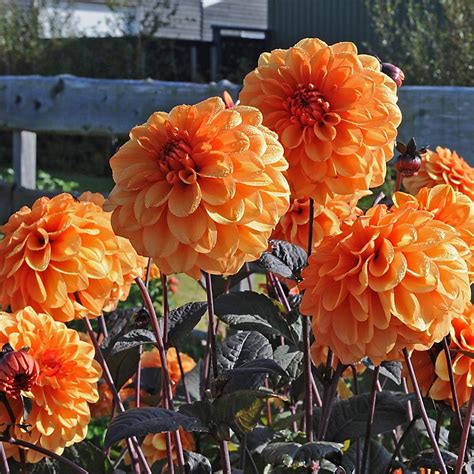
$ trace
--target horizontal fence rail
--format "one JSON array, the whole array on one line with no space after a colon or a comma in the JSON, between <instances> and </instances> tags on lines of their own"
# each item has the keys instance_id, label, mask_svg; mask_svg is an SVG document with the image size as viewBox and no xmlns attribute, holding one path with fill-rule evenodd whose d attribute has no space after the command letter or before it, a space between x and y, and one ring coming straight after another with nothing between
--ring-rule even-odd
<instances>
[{"instance_id":1,"label":"horizontal fence rail","mask_svg":"<svg viewBox=\"0 0 474 474\"><path fill-rule=\"evenodd\" d=\"M167 111L179 104L192 104L213 96L221 96L226 90L236 99L241 86L224 80L217 83L207 84L145 80L113 80L81 78L68 75L50 77L38 76L0 76L0 130L13 132L13 164L15 183L11 185L0 181L0 223L22 205L30 205L36 197L44 193L36 190L36 133L112 136L126 135L133 126L144 122L153 111ZM403 122L399 129L399 140L406 142L413 136L420 145L430 144L433 149L438 145L455 149L473 165L474 133L474 87L403 86L399 91L399 102L403 115Z\"/></svg>"}]
</instances>

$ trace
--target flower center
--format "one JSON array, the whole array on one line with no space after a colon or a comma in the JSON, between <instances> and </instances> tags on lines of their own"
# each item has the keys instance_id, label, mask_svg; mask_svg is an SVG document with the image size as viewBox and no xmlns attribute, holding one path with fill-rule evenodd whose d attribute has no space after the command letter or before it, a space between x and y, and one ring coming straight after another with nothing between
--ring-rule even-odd
<instances>
[{"instance_id":1,"label":"flower center","mask_svg":"<svg viewBox=\"0 0 474 474\"><path fill-rule=\"evenodd\" d=\"M313 126L315 123L324 121L324 116L329 112L330 106L321 93L315 89L315 86L311 83L305 85L299 84L297 89L292 96L287 98L285 105L291 117L291 122L299 122L304 125Z\"/></svg>"},{"instance_id":2,"label":"flower center","mask_svg":"<svg viewBox=\"0 0 474 474\"><path fill-rule=\"evenodd\" d=\"M62 363L59 356L58 352L55 350L47 350L44 354L41 360L41 366L42 370L41 371L44 375L49 376L54 376L60 371L62 367Z\"/></svg>"},{"instance_id":3,"label":"flower center","mask_svg":"<svg viewBox=\"0 0 474 474\"><path fill-rule=\"evenodd\" d=\"M160 169L166 176L166 180L171 184L175 184L180 181L186 184L193 184L196 180L196 166L191 156L192 149L184 139L178 136L175 138L169 139L163 146L159 154L159 165Z\"/></svg>"}]
</instances>

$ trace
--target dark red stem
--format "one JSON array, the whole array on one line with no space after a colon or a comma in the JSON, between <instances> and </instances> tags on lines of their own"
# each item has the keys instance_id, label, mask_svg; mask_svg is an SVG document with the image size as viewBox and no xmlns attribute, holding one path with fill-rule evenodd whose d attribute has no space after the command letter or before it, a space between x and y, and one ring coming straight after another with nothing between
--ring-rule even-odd
<instances>
[{"instance_id":1,"label":"dark red stem","mask_svg":"<svg viewBox=\"0 0 474 474\"><path fill-rule=\"evenodd\" d=\"M459 426L462 431L463 428L462 419L458 399L456 386L455 384L452 364L452 360L448 342L447 337L443 338L443 347L447 362L448 373L450 385L453 401L454 410L456 419Z\"/></svg>"},{"instance_id":2,"label":"dark red stem","mask_svg":"<svg viewBox=\"0 0 474 474\"><path fill-rule=\"evenodd\" d=\"M378 375L379 377L380 366L376 366L373 372L373 376L369 402L369 409L366 428L363 451L361 467L361 472L364 473L366 472L366 467L369 453L370 445L370 441L373 421L374 419L377 391Z\"/></svg>"},{"instance_id":3,"label":"dark red stem","mask_svg":"<svg viewBox=\"0 0 474 474\"><path fill-rule=\"evenodd\" d=\"M474 413L474 385L471 390L470 398L467 410L462 433L461 438L458 456L455 472L455 474L461 474L463 468L467 447L469 436L470 435L472 418Z\"/></svg>"}]
</instances>

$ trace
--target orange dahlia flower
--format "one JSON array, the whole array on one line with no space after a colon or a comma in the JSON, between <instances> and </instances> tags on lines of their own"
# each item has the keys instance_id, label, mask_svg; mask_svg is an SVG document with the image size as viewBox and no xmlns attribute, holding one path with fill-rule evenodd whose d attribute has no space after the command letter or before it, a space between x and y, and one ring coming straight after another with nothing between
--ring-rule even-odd
<instances>
[{"instance_id":1,"label":"orange dahlia flower","mask_svg":"<svg viewBox=\"0 0 474 474\"><path fill-rule=\"evenodd\" d=\"M438 184L449 184L456 190L466 195L470 198L474 200L474 169L461 157L456 152L446 148L437 147L435 152L429 150L423 157L420 169L416 175L409 177L403 179L403 185L411 194L415 194L423 187L433 187Z\"/></svg>"},{"instance_id":2,"label":"orange dahlia flower","mask_svg":"<svg viewBox=\"0 0 474 474\"><path fill-rule=\"evenodd\" d=\"M456 229L471 251L467 256L467 260L470 282L474 284L474 202L466 195L456 191L449 185L438 185L432 188L421 188L416 196L411 195L399 192L393 195L394 206L412 205L415 208L429 211L433 213L435 218L450 225Z\"/></svg>"},{"instance_id":3,"label":"orange dahlia flower","mask_svg":"<svg viewBox=\"0 0 474 474\"><path fill-rule=\"evenodd\" d=\"M156 434L152 434L146 435L141 445L142 450L146 458L149 465L152 466L156 462L167 458L166 443L166 433L158 433ZM193 434L180 429L179 432L183 449L189 451L195 451L196 447ZM171 437L172 443L172 458L175 463L177 460L177 453L175 447L175 442L173 434ZM126 464L130 464L131 460L128 451L124 460Z\"/></svg>"},{"instance_id":4,"label":"orange dahlia flower","mask_svg":"<svg viewBox=\"0 0 474 474\"><path fill-rule=\"evenodd\" d=\"M12 436L33 443L59 454L63 452L64 448L85 439L90 418L89 403L97 402L97 382L101 373L100 366L94 359L95 351L91 344L81 341L77 332L66 327L63 323L55 321L47 314L37 313L31 306L12 314L0 312L0 344L9 344L16 350L26 347L30 348L28 354L34 358L39 368L39 372L36 383L32 384L26 396L31 399L32 409L26 420L23 417L23 409L20 402L12 397L9 401L15 416L14 424L24 423L31 425L28 434L17 425L12 427ZM27 462L36 462L43 458L42 454L27 449ZM10 423L11 419L4 406L0 404L0 424ZM17 447L5 444L4 448L7 455L19 459Z\"/></svg>"},{"instance_id":5,"label":"orange dahlia flower","mask_svg":"<svg viewBox=\"0 0 474 474\"><path fill-rule=\"evenodd\" d=\"M177 106L169 113L159 112L152 115L146 124L133 128L129 140L110 160L116 185L109 197L108 209L113 210L112 223L116 232L128 238L140 254L152 256L163 273L184 272L198 279L200 270L221 274L232 274L239 270L244 262L257 259L267 247L268 238L279 219L289 207L289 188L283 173L287 167L282 148L275 134L263 126L261 113L254 108L238 106L228 110L220 98L212 98L192 106Z\"/></svg>"},{"instance_id":6,"label":"orange dahlia flower","mask_svg":"<svg viewBox=\"0 0 474 474\"><path fill-rule=\"evenodd\" d=\"M318 246L325 236L332 235L339 233L341 228L342 223L352 223L362 211L355 206L357 200L351 203L339 196L328 202L326 206L315 203L314 208L313 235L313 242L314 246ZM301 247L307 250L309 234L308 224L310 212L310 200L306 198L297 199L291 197L289 210L281 218L271 237L273 239L285 240Z\"/></svg>"},{"instance_id":7,"label":"orange dahlia flower","mask_svg":"<svg viewBox=\"0 0 474 474\"><path fill-rule=\"evenodd\" d=\"M240 96L241 103L259 108L264 116L264 125L277 132L285 149L285 156L289 163L288 177L293 195L297 198L313 197L319 204L324 204L336 194L348 195L358 191L381 185L385 179L386 163L393 155L392 149L401 114L397 104L397 87L394 81L380 71L380 63L376 58L359 54L355 45L351 43L338 43L330 46L318 39L303 39L290 49L278 49L260 56L257 68L246 76Z\"/></svg>"},{"instance_id":8,"label":"orange dahlia flower","mask_svg":"<svg viewBox=\"0 0 474 474\"><path fill-rule=\"evenodd\" d=\"M3 227L4 238L0 242L0 307L10 307L14 312L30 305L37 311L50 313L56 321L69 321L76 318L100 316L103 310L113 310L119 300L127 297L132 280L142 273L146 259L139 257L127 240L116 236L111 228L111 216L94 203L85 201L78 201L68 194L63 193L53 198L42 197L35 202L31 209L25 206L11 217Z\"/></svg>"},{"instance_id":9,"label":"orange dahlia flower","mask_svg":"<svg viewBox=\"0 0 474 474\"><path fill-rule=\"evenodd\" d=\"M299 285L305 291L301 305L301 312L312 317L314 335L317 341L324 341L344 364L356 363L366 355L376 364L388 359L402 359L402 348L410 350L428 348L448 333L453 316L460 313L470 298L470 290L465 259L469 249L453 227L434 219L432 213L415 209L408 204L389 212L382 204L370 209L339 234L325 238L310 258L308 267L303 271L303 282Z\"/></svg>"},{"instance_id":10,"label":"orange dahlia flower","mask_svg":"<svg viewBox=\"0 0 474 474\"><path fill-rule=\"evenodd\" d=\"M452 363L452 367L458 400L460 406L468 402L474 382L474 361L473 357L474 351L474 306L470 302L462 315L453 319L450 332L451 339L450 348ZM450 386L446 355L442 348L437 350L425 351L421 352L415 351L412 357L419 385L425 395L435 400L444 401L453 406L453 399Z\"/></svg>"}]
</instances>

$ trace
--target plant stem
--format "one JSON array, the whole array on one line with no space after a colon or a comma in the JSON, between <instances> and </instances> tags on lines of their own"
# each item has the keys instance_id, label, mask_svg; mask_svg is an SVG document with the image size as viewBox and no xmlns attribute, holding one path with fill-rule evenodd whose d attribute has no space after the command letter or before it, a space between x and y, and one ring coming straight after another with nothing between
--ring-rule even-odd
<instances>
[{"instance_id":1,"label":"plant stem","mask_svg":"<svg viewBox=\"0 0 474 474\"><path fill-rule=\"evenodd\" d=\"M125 408L121 400L115 385L106 361L103 355L89 319L86 316L83 320L88 334L95 349L96 358L101 366L105 381L112 394L116 406L121 413L125 412ZM151 470L141 449L136 438L131 438L126 441L128 446L133 465L136 472L141 472L138 463L138 459L139 459L146 473L151 474Z\"/></svg>"},{"instance_id":2,"label":"plant stem","mask_svg":"<svg viewBox=\"0 0 474 474\"><path fill-rule=\"evenodd\" d=\"M9 474L10 470L7 457L6 456L3 444L3 442L0 442L0 469L2 474Z\"/></svg>"},{"instance_id":3,"label":"plant stem","mask_svg":"<svg viewBox=\"0 0 474 474\"><path fill-rule=\"evenodd\" d=\"M141 279L138 276L135 280L140 290L144 304L149 314L153 330L156 340L155 346L157 347L159 353L162 369L163 388L165 407L174 410L173 397L166 355L165 348L158 320L151 298L145 285ZM175 440L178 463L181 471L184 472L184 467L185 463L183 450L179 431L175 431ZM168 468L172 473L173 465L172 460L168 459ZM168 315L164 315L165 319L167 319Z\"/></svg>"},{"instance_id":4,"label":"plant stem","mask_svg":"<svg viewBox=\"0 0 474 474\"><path fill-rule=\"evenodd\" d=\"M165 274L161 274L162 291L163 305L163 342L166 346L168 339L169 315L169 307L168 292L167 277Z\"/></svg>"},{"instance_id":5,"label":"plant stem","mask_svg":"<svg viewBox=\"0 0 474 474\"><path fill-rule=\"evenodd\" d=\"M311 256L313 248L313 237L314 215L314 199L310 197L309 206L309 211L308 232L308 243L307 252L308 258Z\"/></svg>"},{"instance_id":6,"label":"plant stem","mask_svg":"<svg viewBox=\"0 0 474 474\"><path fill-rule=\"evenodd\" d=\"M387 467L386 474L390 474L391 470L391 467L397 456L405 440L415 425L417 418L413 418L410 422L396 445L392 456L388 466Z\"/></svg>"},{"instance_id":7,"label":"plant stem","mask_svg":"<svg viewBox=\"0 0 474 474\"><path fill-rule=\"evenodd\" d=\"M474 385L471 389L471 393L469 402L465 417L463 430L462 432L459 450L457 462L455 470L455 474L461 474L467 449L468 440L470 435L472 418L474 413Z\"/></svg>"},{"instance_id":8,"label":"plant stem","mask_svg":"<svg viewBox=\"0 0 474 474\"><path fill-rule=\"evenodd\" d=\"M182 381L185 394L185 398L187 403L191 403L191 400L187 386L185 374L182 363L181 356L179 350L175 348L177 356L178 365L180 370L181 378Z\"/></svg>"},{"instance_id":9,"label":"plant stem","mask_svg":"<svg viewBox=\"0 0 474 474\"><path fill-rule=\"evenodd\" d=\"M69 468L68 472L72 472L80 474L89 474L88 472L73 462L68 459L49 450L38 445L33 444L26 441L10 437L0 436L0 442L5 442L15 446L30 449L38 452L44 455L52 458L63 464Z\"/></svg>"},{"instance_id":10,"label":"plant stem","mask_svg":"<svg viewBox=\"0 0 474 474\"><path fill-rule=\"evenodd\" d=\"M433 432L429 420L423 401L420 389L417 381L416 376L411 360L410 356L406 348L404 348L403 351L404 356L409 373L412 384L415 392L422 418L433 448L435 456L438 462L442 474L447 474L446 466L442 457L440 449Z\"/></svg>"},{"instance_id":11,"label":"plant stem","mask_svg":"<svg viewBox=\"0 0 474 474\"><path fill-rule=\"evenodd\" d=\"M210 357L210 362L212 365L214 379L218 377L218 366L217 357L216 338L214 320L214 300L213 296L211 275L204 271L208 308L208 338ZM223 474L231 474L231 466L227 442L224 440L219 441Z\"/></svg>"},{"instance_id":12,"label":"plant stem","mask_svg":"<svg viewBox=\"0 0 474 474\"><path fill-rule=\"evenodd\" d=\"M324 441L329 423L333 405L337 391L338 382L346 366L339 362L339 363L329 385L325 386L325 391L323 397L323 405L321 411L320 424L319 428L318 441Z\"/></svg>"},{"instance_id":13,"label":"plant stem","mask_svg":"<svg viewBox=\"0 0 474 474\"><path fill-rule=\"evenodd\" d=\"M372 384L369 402L369 408L363 451L361 467L361 472L365 473L366 468L369 454L371 433L375 410L377 390L377 385L380 368L380 366L375 366L373 373Z\"/></svg>"},{"instance_id":14,"label":"plant stem","mask_svg":"<svg viewBox=\"0 0 474 474\"><path fill-rule=\"evenodd\" d=\"M310 318L306 316L302 316L303 320L303 332L304 354L304 359L303 357L304 365L305 389L305 398L304 402L305 410L305 425L307 442L313 442L313 400L312 393L313 395L312 378L312 366L310 354Z\"/></svg>"},{"instance_id":15,"label":"plant stem","mask_svg":"<svg viewBox=\"0 0 474 474\"><path fill-rule=\"evenodd\" d=\"M460 428L462 431L463 426L461 414L458 400L457 391L455 383L454 378L451 355L447 338L446 336L443 340L443 347L446 358L450 385L453 402L454 411L455 413L455 417Z\"/></svg>"}]
</instances>

